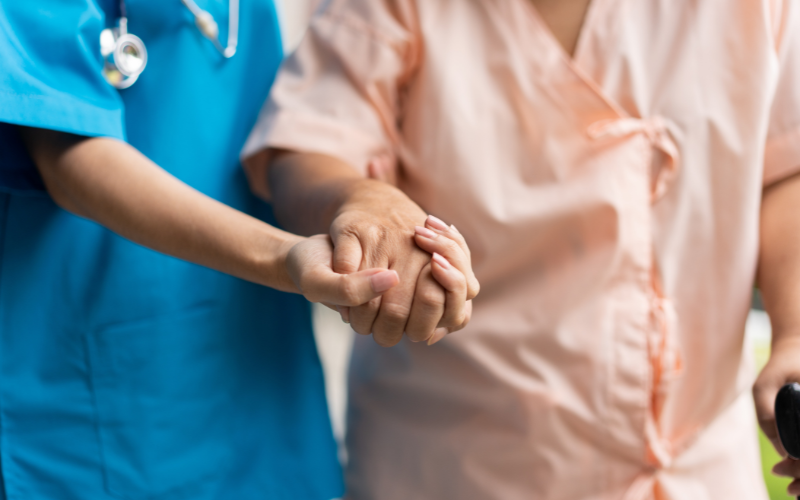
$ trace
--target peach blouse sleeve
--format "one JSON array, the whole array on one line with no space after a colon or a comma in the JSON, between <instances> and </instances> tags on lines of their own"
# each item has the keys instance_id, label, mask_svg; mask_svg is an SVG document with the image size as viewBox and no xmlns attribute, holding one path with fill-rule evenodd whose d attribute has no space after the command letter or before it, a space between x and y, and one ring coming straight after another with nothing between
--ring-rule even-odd
<instances>
[{"instance_id":1,"label":"peach blouse sleeve","mask_svg":"<svg viewBox=\"0 0 800 500\"><path fill-rule=\"evenodd\" d=\"M308 31L296 52L287 59L280 71L272 91L242 152L243 159L270 148L329 155L343 160L363 174L370 160L378 156L394 157L398 143L399 93L403 83L415 69L419 56L419 39L414 29L415 9L412 1L392 0L332 0L329 5L313 19Z\"/></svg>"},{"instance_id":2,"label":"peach blouse sleeve","mask_svg":"<svg viewBox=\"0 0 800 500\"><path fill-rule=\"evenodd\" d=\"M768 186L800 171L800 5L794 1L783 1L781 14L777 32L777 45L780 77L771 111L770 124L766 146L764 169L764 186Z\"/></svg>"}]
</instances>

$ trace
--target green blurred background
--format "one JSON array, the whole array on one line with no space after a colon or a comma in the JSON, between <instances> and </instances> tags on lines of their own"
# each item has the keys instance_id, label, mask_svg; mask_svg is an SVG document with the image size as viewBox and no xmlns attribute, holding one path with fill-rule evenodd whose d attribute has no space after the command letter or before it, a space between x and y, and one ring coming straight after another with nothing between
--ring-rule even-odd
<instances>
[{"instance_id":1,"label":"green blurred background","mask_svg":"<svg viewBox=\"0 0 800 500\"><path fill-rule=\"evenodd\" d=\"M779 457L766 437L759 430L759 437L762 459L762 468L771 500L794 500L795 497L791 497L786 493L786 489L791 480L787 478L780 478L774 475L770 472L773 465L779 461Z\"/></svg>"}]
</instances>

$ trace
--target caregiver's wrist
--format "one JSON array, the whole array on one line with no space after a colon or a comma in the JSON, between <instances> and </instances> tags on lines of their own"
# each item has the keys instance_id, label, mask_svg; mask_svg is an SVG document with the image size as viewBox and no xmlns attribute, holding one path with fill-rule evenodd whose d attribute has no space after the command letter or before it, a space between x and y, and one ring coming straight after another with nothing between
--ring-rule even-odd
<instances>
[{"instance_id":1,"label":"caregiver's wrist","mask_svg":"<svg viewBox=\"0 0 800 500\"><path fill-rule=\"evenodd\" d=\"M250 267L257 278L253 280L257 283L280 291L292 293L300 293L288 271L287 261L289 254L294 246L306 240L307 238L279 230L271 227L260 239L260 243L252 250Z\"/></svg>"}]
</instances>

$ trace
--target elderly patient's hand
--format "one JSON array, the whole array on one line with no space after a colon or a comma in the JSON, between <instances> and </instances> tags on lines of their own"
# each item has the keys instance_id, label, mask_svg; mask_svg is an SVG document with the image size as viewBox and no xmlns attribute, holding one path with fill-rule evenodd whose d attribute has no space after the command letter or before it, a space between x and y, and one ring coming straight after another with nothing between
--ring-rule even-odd
<instances>
[{"instance_id":1,"label":"elderly patient's hand","mask_svg":"<svg viewBox=\"0 0 800 500\"><path fill-rule=\"evenodd\" d=\"M382 296L342 313L356 332L365 335L373 334L376 342L383 346L397 345L405 332L412 341L437 341L447 333L462 328L469 318L471 306L466 303L478 293L477 284L471 269L468 252L461 236L442 223L442 228L433 227L423 211L403 194L393 188L376 183L374 189L353 194L341 207L331 226L331 235L335 249L333 265L336 272L346 274L369 268L386 268L397 271L401 282ZM441 254L435 260L423 249Z\"/></svg>"}]
</instances>

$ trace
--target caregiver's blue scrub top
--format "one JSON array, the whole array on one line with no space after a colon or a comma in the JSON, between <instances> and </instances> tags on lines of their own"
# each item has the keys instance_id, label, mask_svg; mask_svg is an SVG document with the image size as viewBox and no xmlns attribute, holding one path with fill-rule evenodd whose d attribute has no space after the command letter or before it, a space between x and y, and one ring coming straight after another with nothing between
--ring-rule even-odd
<instances>
[{"instance_id":1,"label":"caregiver's blue scrub top","mask_svg":"<svg viewBox=\"0 0 800 500\"><path fill-rule=\"evenodd\" d=\"M160 165L200 191L246 212L268 219L267 209L250 196L236 157L269 90L282 54L272 0L241 0L239 52L228 61L199 33L181 0L127 0L129 27L148 46L149 64L136 85L119 92L102 80L99 40L101 29L116 22L118 2L87 0L4 0L0 2L0 477L0 497L14 500L63 499L234 500L329 499L342 494L342 483L325 402L321 369L313 341L308 304L301 297L282 294L144 249L57 207L42 189L41 181L20 143L15 124L126 140ZM227 40L228 4L226 0L198 0L219 22L222 41Z\"/></svg>"}]
</instances>

